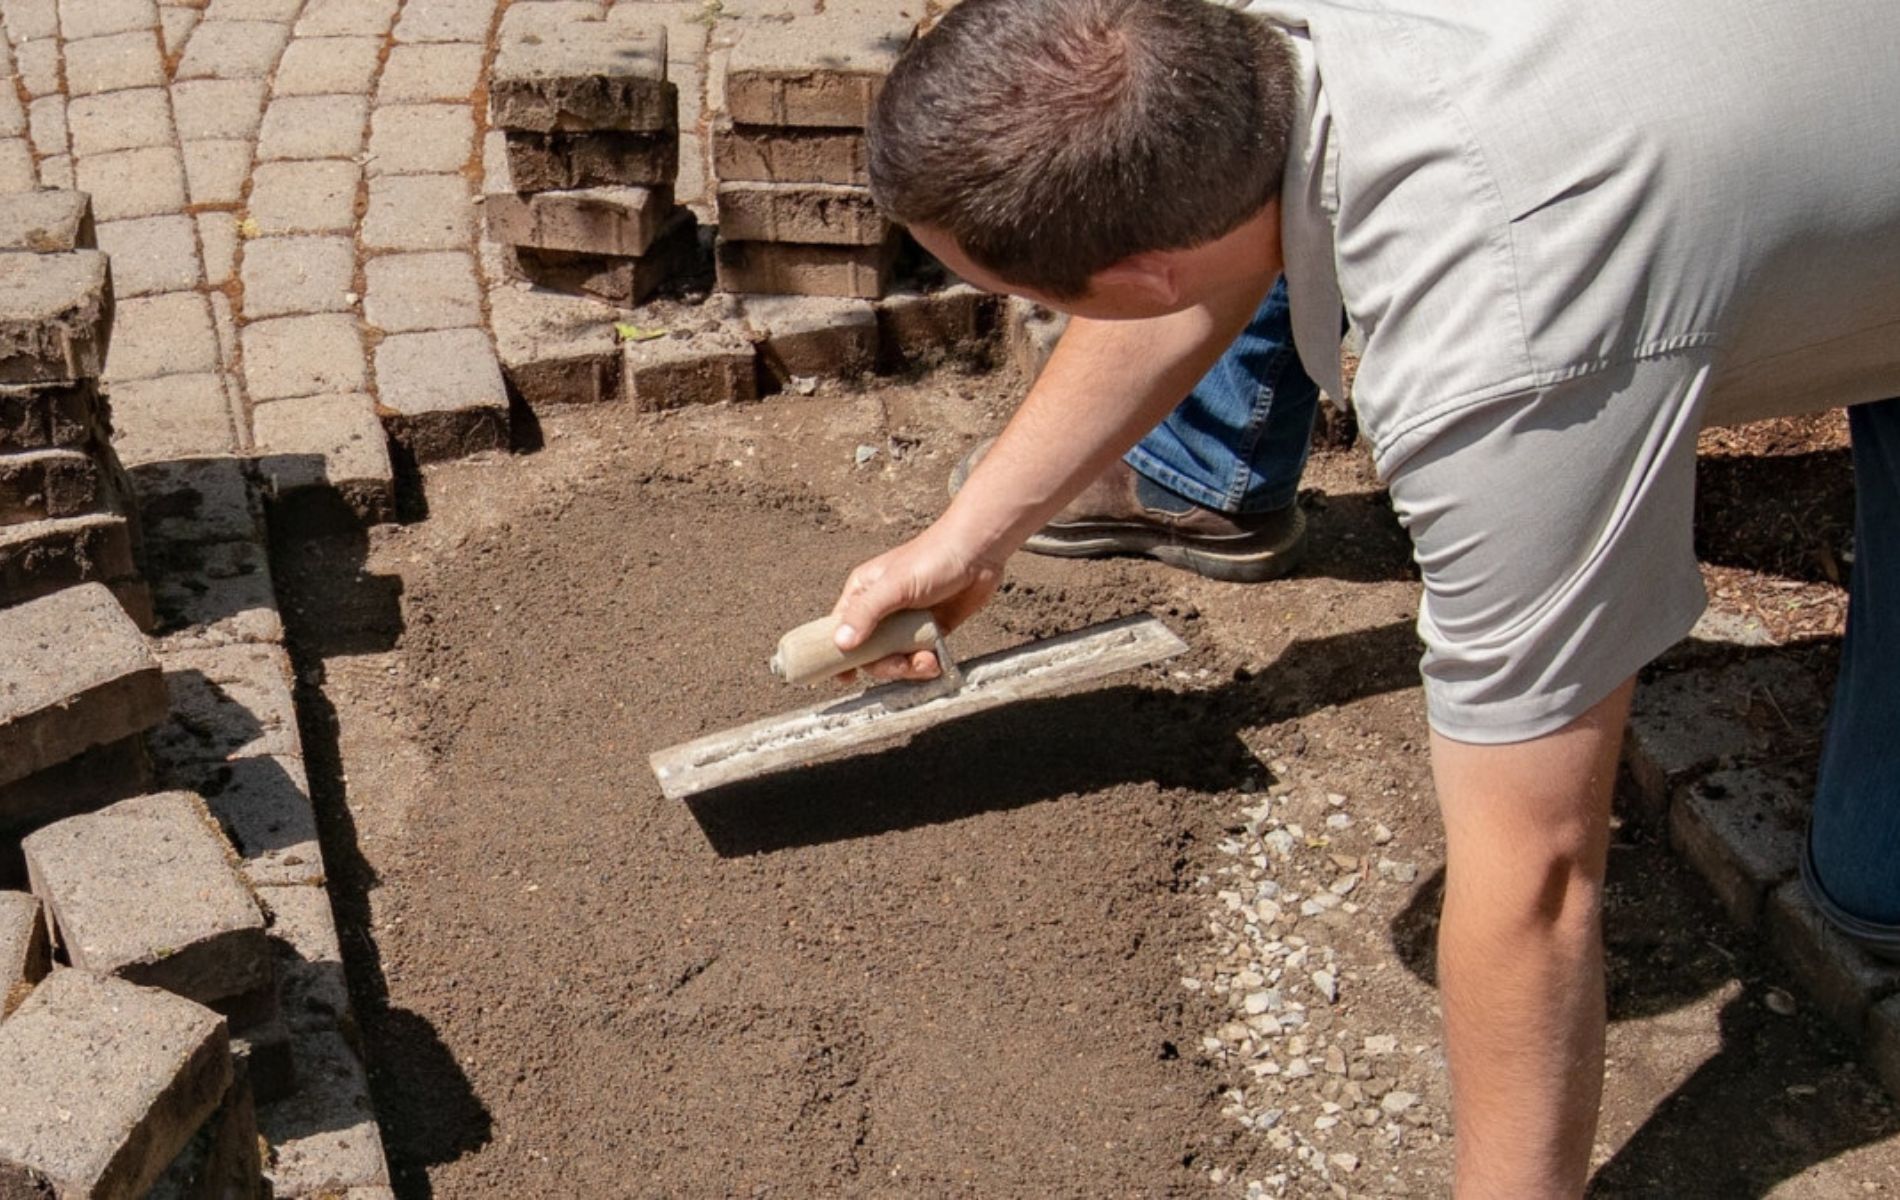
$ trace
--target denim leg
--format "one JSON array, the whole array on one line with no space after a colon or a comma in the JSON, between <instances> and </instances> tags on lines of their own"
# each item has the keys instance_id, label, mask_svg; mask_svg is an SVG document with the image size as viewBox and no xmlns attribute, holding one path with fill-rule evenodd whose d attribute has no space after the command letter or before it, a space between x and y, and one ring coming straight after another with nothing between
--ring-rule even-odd
<instances>
[{"instance_id":1,"label":"denim leg","mask_svg":"<svg viewBox=\"0 0 1900 1200\"><path fill-rule=\"evenodd\" d=\"M1850 408L1856 490L1856 530L1846 637L1836 691L1823 746L1811 834L1808 880L1823 910L1850 931L1885 941L1900 933L1900 398Z\"/></svg>"},{"instance_id":2,"label":"denim leg","mask_svg":"<svg viewBox=\"0 0 1900 1200\"><path fill-rule=\"evenodd\" d=\"M1202 506L1232 513L1272 511L1294 502L1310 445L1319 389L1304 369L1293 342L1285 281L1280 279L1247 328L1181 404L1125 456L1129 465L1142 475Z\"/></svg>"}]
</instances>

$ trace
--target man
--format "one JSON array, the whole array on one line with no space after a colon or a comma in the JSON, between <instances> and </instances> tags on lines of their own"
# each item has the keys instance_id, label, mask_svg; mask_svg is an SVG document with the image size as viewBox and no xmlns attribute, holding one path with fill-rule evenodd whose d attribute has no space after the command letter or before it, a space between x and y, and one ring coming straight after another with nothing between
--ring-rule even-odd
<instances>
[{"instance_id":1,"label":"man","mask_svg":"<svg viewBox=\"0 0 1900 1200\"><path fill-rule=\"evenodd\" d=\"M1448 860L1439 962L1458 1142L1456 1192L1462 1197L1574 1197L1583 1189L1600 1095L1604 1022L1600 906L1612 782L1635 671L1689 630L1704 602L1690 531L1696 434L1703 425L1852 404L1860 522L1846 657L1824 757L1808 876L1825 912L1871 944L1900 945L1900 659L1900 402L1900 275L1900 10L1876 0L1547 0L1333 0L1260 0L1246 16L1194 0L964 0L898 64L879 102L872 132L872 184L881 205L965 279L1064 309L1076 318L1008 427L927 532L854 570L837 607L847 648L888 611L926 605L954 625L990 598L1008 556L1054 517L1057 540L1119 492L1111 522L1165 542L1228 537L1255 554L1262 520L1229 503L1197 513L1192 457L1136 453L1133 482L1116 458L1249 347L1245 332L1283 273L1301 357L1334 394L1341 307L1365 335L1353 402L1421 567L1425 689ZM877 675L929 677L936 664L926 653L877 665ZM1230 426L1210 439L1246 462Z\"/></svg>"}]
</instances>

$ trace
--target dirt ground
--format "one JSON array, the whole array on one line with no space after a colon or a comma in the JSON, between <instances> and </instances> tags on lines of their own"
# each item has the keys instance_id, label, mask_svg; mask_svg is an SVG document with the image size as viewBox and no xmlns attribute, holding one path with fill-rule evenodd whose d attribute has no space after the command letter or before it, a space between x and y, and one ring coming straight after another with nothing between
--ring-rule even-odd
<instances>
[{"instance_id":1,"label":"dirt ground","mask_svg":"<svg viewBox=\"0 0 1900 1200\"><path fill-rule=\"evenodd\" d=\"M1295 579L1253 588L1214 584L1149 564L1019 560L997 602L955 640L969 654L1137 610L1157 612L1192 643L1189 656L1069 697L1040 700L927 732L902 747L715 793L690 806L664 801L645 764L649 750L807 702L762 668L780 631L828 608L847 567L924 524L957 457L1005 418L1018 382L952 370L906 382L654 418L613 409L546 416L538 452L431 469L424 520L364 537L314 537L279 545L277 569L301 675L305 733L346 951L398 1194L409 1197L1129 1196L1442 1194L1451 1153L1430 954L1442 853L1427 770L1411 625L1417 595L1403 536L1357 451L1322 452L1309 473L1314 556ZM1900 1193L1900 1116L1816 1015L1770 1011L1769 988L1799 990L1731 929L1653 829L1632 818L1617 833L1608 924L1614 1021L1595 1195L1827 1197ZM1299 954L1324 952L1339 995L1312 1004L1298 1039L1343 1050L1309 1079L1257 1074L1206 1040L1236 1016L1223 989L1222 892L1244 870L1251 805L1317 832L1265 869L1288 882L1356 872L1349 899L1298 923ZM1814 671L1829 672L1839 593L1809 543L1843 529L1840 487L1805 489L1806 524L1726 528L1706 555L1728 611L1768 624ZM1711 446L1711 487L1758 490L1760 445ZM1812 428L1796 439L1811 481L1839 447Z\"/></svg>"}]
</instances>

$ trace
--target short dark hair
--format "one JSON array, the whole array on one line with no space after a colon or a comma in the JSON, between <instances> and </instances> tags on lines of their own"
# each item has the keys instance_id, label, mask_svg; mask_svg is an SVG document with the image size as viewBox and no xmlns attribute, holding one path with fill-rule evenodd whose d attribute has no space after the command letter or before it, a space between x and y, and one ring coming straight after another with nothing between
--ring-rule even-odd
<instances>
[{"instance_id":1,"label":"short dark hair","mask_svg":"<svg viewBox=\"0 0 1900 1200\"><path fill-rule=\"evenodd\" d=\"M903 54L879 96L870 127L870 175L875 201L892 219L948 232L971 259L1006 280L1062 298L1080 295L1095 273L1138 252L1188 248L1223 236L1278 195L1299 88L1285 36L1254 18L1203 0L964 0Z\"/></svg>"}]
</instances>

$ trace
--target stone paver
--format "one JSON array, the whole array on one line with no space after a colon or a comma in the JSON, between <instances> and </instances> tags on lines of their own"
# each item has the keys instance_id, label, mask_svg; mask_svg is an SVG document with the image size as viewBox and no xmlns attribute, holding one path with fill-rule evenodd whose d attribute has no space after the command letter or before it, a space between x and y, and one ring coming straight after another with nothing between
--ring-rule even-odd
<instances>
[{"instance_id":1,"label":"stone paver","mask_svg":"<svg viewBox=\"0 0 1900 1200\"><path fill-rule=\"evenodd\" d=\"M177 138L169 98L164 88L141 88L73 99L66 112L73 152L82 157L120 150L173 145Z\"/></svg>"},{"instance_id":2,"label":"stone paver","mask_svg":"<svg viewBox=\"0 0 1900 1200\"><path fill-rule=\"evenodd\" d=\"M485 49L483 45L458 43L426 43L413 45L399 45L391 49L377 85L376 100L378 105L408 103L468 101L479 84Z\"/></svg>"},{"instance_id":3,"label":"stone paver","mask_svg":"<svg viewBox=\"0 0 1900 1200\"><path fill-rule=\"evenodd\" d=\"M54 95L32 100L27 110L27 130L30 134L34 152L43 156L55 156L66 154L70 148L68 124L68 106L64 96ZM0 129L0 135L15 137L22 131L13 129ZM15 97L12 104L17 108L18 101Z\"/></svg>"},{"instance_id":4,"label":"stone paver","mask_svg":"<svg viewBox=\"0 0 1900 1200\"><path fill-rule=\"evenodd\" d=\"M1866 1033L1865 1022L1869 1009L1880 1000L1900 990L1900 965L1882 962L1853 946L1845 937L1823 921L1797 878L1777 887L1768 900L1765 917L1768 945L1791 970L1793 977L1824 1014L1856 1040Z\"/></svg>"},{"instance_id":5,"label":"stone paver","mask_svg":"<svg viewBox=\"0 0 1900 1200\"><path fill-rule=\"evenodd\" d=\"M204 79L176 83L171 90L176 125L180 136L188 141L206 139L250 139L255 137L260 126L265 101L266 84L259 79Z\"/></svg>"},{"instance_id":6,"label":"stone paver","mask_svg":"<svg viewBox=\"0 0 1900 1200\"><path fill-rule=\"evenodd\" d=\"M619 313L605 304L584 298L504 286L490 292L490 316L498 355L506 378L531 408L545 404L594 403L618 399L621 393L620 347L613 328Z\"/></svg>"},{"instance_id":7,"label":"stone paver","mask_svg":"<svg viewBox=\"0 0 1900 1200\"><path fill-rule=\"evenodd\" d=\"M234 425L234 407L227 395L223 375L209 371L117 383L112 386L114 445L121 460L129 467L204 454L234 453L238 445Z\"/></svg>"},{"instance_id":8,"label":"stone paver","mask_svg":"<svg viewBox=\"0 0 1900 1200\"><path fill-rule=\"evenodd\" d=\"M221 287L235 277L239 238L236 215L224 212L207 212L197 215L196 221L206 280L213 287Z\"/></svg>"},{"instance_id":9,"label":"stone paver","mask_svg":"<svg viewBox=\"0 0 1900 1200\"><path fill-rule=\"evenodd\" d=\"M20 44L42 39L59 38L61 30L56 0L8 0L0 9L4 15L5 29L16 50Z\"/></svg>"},{"instance_id":10,"label":"stone paver","mask_svg":"<svg viewBox=\"0 0 1900 1200\"><path fill-rule=\"evenodd\" d=\"M794 376L825 377L853 374L871 369L878 360L880 324L875 306L866 300L787 296L747 296L742 303L745 321L759 339L762 360L780 381Z\"/></svg>"},{"instance_id":11,"label":"stone paver","mask_svg":"<svg viewBox=\"0 0 1900 1200\"><path fill-rule=\"evenodd\" d=\"M362 245L368 250L465 250L473 238L473 209L465 179L459 175L427 175L382 176L371 179L368 191L368 208L361 227Z\"/></svg>"},{"instance_id":12,"label":"stone paver","mask_svg":"<svg viewBox=\"0 0 1900 1200\"><path fill-rule=\"evenodd\" d=\"M75 165L78 187L94 197L95 217L101 221L181 212L187 204L187 188L181 151L172 145L115 152L82 159Z\"/></svg>"},{"instance_id":13,"label":"stone paver","mask_svg":"<svg viewBox=\"0 0 1900 1200\"><path fill-rule=\"evenodd\" d=\"M495 61L489 87L492 122L497 128L533 132L609 130L656 133L678 129L677 87L667 79L664 28L603 23L563 24L529 35L504 39Z\"/></svg>"},{"instance_id":14,"label":"stone paver","mask_svg":"<svg viewBox=\"0 0 1900 1200\"><path fill-rule=\"evenodd\" d=\"M247 320L293 314L349 311L351 306L348 299L356 268L355 246L345 237L330 236L255 238L245 246L241 276L244 283L244 307Z\"/></svg>"},{"instance_id":15,"label":"stone paver","mask_svg":"<svg viewBox=\"0 0 1900 1200\"><path fill-rule=\"evenodd\" d=\"M50 951L45 925L38 900L27 893L0 890L0 1020L4 1020L23 1002L32 989L51 969Z\"/></svg>"},{"instance_id":16,"label":"stone paver","mask_svg":"<svg viewBox=\"0 0 1900 1200\"><path fill-rule=\"evenodd\" d=\"M221 363L208 300L198 292L176 292L125 300L118 305L118 317L105 377L109 382L132 381L170 375L217 371Z\"/></svg>"},{"instance_id":17,"label":"stone paver","mask_svg":"<svg viewBox=\"0 0 1900 1200\"><path fill-rule=\"evenodd\" d=\"M99 251L83 250L60 255L0 255L0 383L54 382L97 377L109 350L113 305L107 260Z\"/></svg>"},{"instance_id":18,"label":"stone paver","mask_svg":"<svg viewBox=\"0 0 1900 1200\"><path fill-rule=\"evenodd\" d=\"M335 161L260 163L253 175L247 211L262 235L306 232L347 233L354 231L356 196L361 169L351 162Z\"/></svg>"},{"instance_id":19,"label":"stone paver","mask_svg":"<svg viewBox=\"0 0 1900 1200\"><path fill-rule=\"evenodd\" d=\"M168 772L199 764L225 762L248 756L303 757L290 687L290 661L278 646L236 645L210 649L168 652L161 659L171 703L171 719L152 733L148 743L161 769Z\"/></svg>"},{"instance_id":20,"label":"stone paver","mask_svg":"<svg viewBox=\"0 0 1900 1200\"><path fill-rule=\"evenodd\" d=\"M362 151L364 122L367 114L367 99L359 95L325 95L321 96L286 96L273 99L266 111L259 136L257 150L259 161L350 158Z\"/></svg>"},{"instance_id":21,"label":"stone paver","mask_svg":"<svg viewBox=\"0 0 1900 1200\"><path fill-rule=\"evenodd\" d=\"M252 402L364 390L367 383L361 335L354 317L338 313L274 318L246 325L242 333L245 381Z\"/></svg>"},{"instance_id":22,"label":"stone paver","mask_svg":"<svg viewBox=\"0 0 1900 1200\"><path fill-rule=\"evenodd\" d=\"M1795 876L1804 847L1811 782L1809 771L1758 767L1715 772L1690 785L1671 808L1671 834L1675 846L1705 878L1733 920L1746 929L1757 925L1766 899L1775 886Z\"/></svg>"},{"instance_id":23,"label":"stone paver","mask_svg":"<svg viewBox=\"0 0 1900 1200\"><path fill-rule=\"evenodd\" d=\"M245 183L252 167L253 147L249 140L201 140L185 142L183 149L188 194L193 205L228 205L238 203L242 198Z\"/></svg>"},{"instance_id":24,"label":"stone paver","mask_svg":"<svg viewBox=\"0 0 1900 1200\"><path fill-rule=\"evenodd\" d=\"M302 0L211 0L205 13L208 20L245 20L266 21L287 24L295 20L302 6Z\"/></svg>"},{"instance_id":25,"label":"stone paver","mask_svg":"<svg viewBox=\"0 0 1900 1200\"><path fill-rule=\"evenodd\" d=\"M204 281L199 256L195 223L191 217L180 214L102 222L97 229L98 246L110 256L115 294L124 297L137 297L157 293L194 289Z\"/></svg>"},{"instance_id":26,"label":"stone paver","mask_svg":"<svg viewBox=\"0 0 1900 1200\"><path fill-rule=\"evenodd\" d=\"M157 25L156 9L151 0L60 0L58 7L61 36L69 41L153 28Z\"/></svg>"},{"instance_id":27,"label":"stone paver","mask_svg":"<svg viewBox=\"0 0 1900 1200\"><path fill-rule=\"evenodd\" d=\"M180 80L205 79L267 79L289 37L289 28L278 22L206 19L194 31L177 66L176 78Z\"/></svg>"},{"instance_id":28,"label":"stone paver","mask_svg":"<svg viewBox=\"0 0 1900 1200\"><path fill-rule=\"evenodd\" d=\"M389 335L376 349L375 361L378 395L391 436L408 448L418 462L435 461L508 445L508 404L503 380L490 338L483 329L470 329Z\"/></svg>"},{"instance_id":29,"label":"stone paver","mask_svg":"<svg viewBox=\"0 0 1900 1200\"><path fill-rule=\"evenodd\" d=\"M160 33L167 58L175 58L181 54L191 34L202 19L202 12L194 8L168 4L161 7L159 16L160 22Z\"/></svg>"},{"instance_id":30,"label":"stone paver","mask_svg":"<svg viewBox=\"0 0 1900 1200\"><path fill-rule=\"evenodd\" d=\"M394 38L398 43L457 42L481 43L487 39L496 6L495 0L409 0L403 6L394 31Z\"/></svg>"},{"instance_id":31,"label":"stone paver","mask_svg":"<svg viewBox=\"0 0 1900 1200\"><path fill-rule=\"evenodd\" d=\"M307 0L295 27L295 35L299 38L350 36L383 37L390 31L400 0Z\"/></svg>"},{"instance_id":32,"label":"stone paver","mask_svg":"<svg viewBox=\"0 0 1900 1200\"><path fill-rule=\"evenodd\" d=\"M383 49L383 39L371 37L343 37L339 38L294 39L285 51L272 81L273 94L279 96L367 93L376 76Z\"/></svg>"},{"instance_id":33,"label":"stone paver","mask_svg":"<svg viewBox=\"0 0 1900 1200\"><path fill-rule=\"evenodd\" d=\"M364 317L369 324L391 334L481 325L482 319L481 290L476 277L473 256L463 251L383 255L365 263Z\"/></svg>"},{"instance_id":34,"label":"stone paver","mask_svg":"<svg viewBox=\"0 0 1900 1200\"><path fill-rule=\"evenodd\" d=\"M66 88L69 99L100 93L137 88L162 88L167 82L157 33L151 31L138 31L68 42L64 46Z\"/></svg>"},{"instance_id":35,"label":"stone paver","mask_svg":"<svg viewBox=\"0 0 1900 1200\"><path fill-rule=\"evenodd\" d=\"M361 393L305 397L256 405L253 415L258 471L276 500L321 510L327 494L333 494L353 521L372 524L393 520L395 509L393 470L385 433L371 397Z\"/></svg>"},{"instance_id":36,"label":"stone paver","mask_svg":"<svg viewBox=\"0 0 1900 1200\"><path fill-rule=\"evenodd\" d=\"M465 167L474 151L475 124L473 111L468 104L446 104L386 105L378 108L372 120L367 169L371 175L408 175L453 172Z\"/></svg>"}]
</instances>

